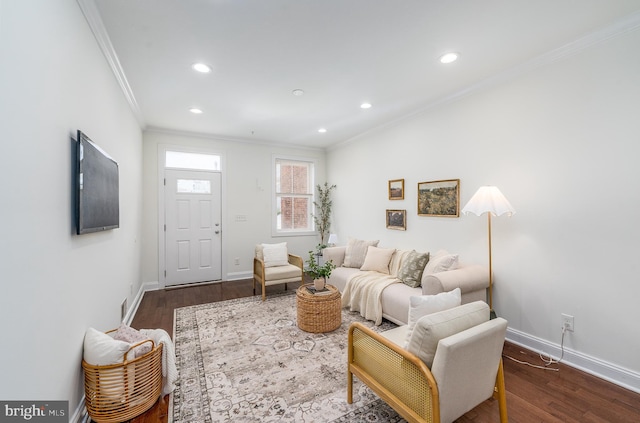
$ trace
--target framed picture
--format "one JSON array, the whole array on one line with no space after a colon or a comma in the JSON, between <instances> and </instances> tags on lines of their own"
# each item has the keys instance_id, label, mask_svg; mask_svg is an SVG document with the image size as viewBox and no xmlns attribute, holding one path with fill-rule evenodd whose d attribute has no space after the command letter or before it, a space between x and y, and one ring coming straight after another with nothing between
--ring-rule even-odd
<instances>
[{"instance_id":1,"label":"framed picture","mask_svg":"<svg viewBox=\"0 0 640 423\"><path fill-rule=\"evenodd\" d=\"M459 213L460 179L453 179L451 180L446 180L423 182L418 183L418 215L423 216L450 217L459 217Z\"/></svg>"},{"instance_id":2,"label":"framed picture","mask_svg":"<svg viewBox=\"0 0 640 423\"><path fill-rule=\"evenodd\" d=\"M404 199L404 179L399 179L395 180L389 180L388 185L388 190L389 200L400 200Z\"/></svg>"},{"instance_id":3,"label":"framed picture","mask_svg":"<svg viewBox=\"0 0 640 423\"><path fill-rule=\"evenodd\" d=\"M406 210L392 210L386 209L386 227L389 229L402 230L406 230Z\"/></svg>"}]
</instances>

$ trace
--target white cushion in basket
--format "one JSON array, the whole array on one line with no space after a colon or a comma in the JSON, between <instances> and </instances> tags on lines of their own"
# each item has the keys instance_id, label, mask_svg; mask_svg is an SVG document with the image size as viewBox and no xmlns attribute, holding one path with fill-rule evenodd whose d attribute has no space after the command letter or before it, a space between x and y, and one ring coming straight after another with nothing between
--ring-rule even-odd
<instances>
[{"instance_id":1,"label":"white cushion in basket","mask_svg":"<svg viewBox=\"0 0 640 423\"><path fill-rule=\"evenodd\" d=\"M95 366L102 365L108 365L120 363L124 362L124 356L130 348L130 344L126 342L114 339L110 336L93 328L88 328L85 334L84 341L84 360L88 363Z\"/></svg>"},{"instance_id":2,"label":"white cushion in basket","mask_svg":"<svg viewBox=\"0 0 640 423\"><path fill-rule=\"evenodd\" d=\"M264 263L265 267L285 266L289 264L288 257L287 242L282 243L272 244L262 244L263 250Z\"/></svg>"},{"instance_id":3,"label":"white cushion in basket","mask_svg":"<svg viewBox=\"0 0 640 423\"><path fill-rule=\"evenodd\" d=\"M461 305L461 292L460 288L455 288L454 290L433 295L410 296L410 306L408 314L408 329L404 347L407 348L416 324L422 317L427 315L456 307Z\"/></svg>"},{"instance_id":4,"label":"white cushion in basket","mask_svg":"<svg viewBox=\"0 0 640 423\"><path fill-rule=\"evenodd\" d=\"M447 310L425 316L418 320L412 334L407 350L418 356L431 369L438 344L440 340L490 320L490 311L488 305L482 301L477 301Z\"/></svg>"},{"instance_id":5,"label":"white cushion in basket","mask_svg":"<svg viewBox=\"0 0 640 423\"><path fill-rule=\"evenodd\" d=\"M367 252L363 263L360 270L376 271L385 274L389 274L389 264L396 249L385 249L372 246L368 246Z\"/></svg>"},{"instance_id":6,"label":"white cushion in basket","mask_svg":"<svg viewBox=\"0 0 640 423\"><path fill-rule=\"evenodd\" d=\"M133 345L149 339L139 331L123 323L122 323L114 334L113 339L123 341ZM135 357L139 357L151 351L153 343L149 342L146 342L134 348Z\"/></svg>"}]
</instances>

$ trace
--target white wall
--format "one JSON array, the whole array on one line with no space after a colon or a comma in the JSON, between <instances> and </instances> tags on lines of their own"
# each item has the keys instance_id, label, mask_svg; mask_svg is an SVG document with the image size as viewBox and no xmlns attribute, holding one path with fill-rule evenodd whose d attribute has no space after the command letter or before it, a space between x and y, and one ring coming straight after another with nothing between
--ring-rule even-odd
<instances>
[{"instance_id":1,"label":"white wall","mask_svg":"<svg viewBox=\"0 0 640 423\"><path fill-rule=\"evenodd\" d=\"M120 321L120 304L126 298L131 302L140 285L141 186L142 138L140 129L75 0L0 0L0 139L2 144L0 157L2 216L0 319L3 323L3 340L0 352L1 372L0 397L4 400L69 400L72 414L83 396L81 365L83 335L88 326L102 330L116 328ZM79 236L74 234L74 192L72 155L77 129L82 130L118 161L120 172L120 229Z\"/></svg>"},{"instance_id":2,"label":"white wall","mask_svg":"<svg viewBox=\"0 0 640 423\"><path fill-rule=\"evenodd\" d=\"M163 282L159 276L158 239L158 189L159 185L158 162L158 150L167 146L179 149L197 149L222 155L223 161L222 211L223 215L222 230L223 269L222 280L228 280L252 278L252 264L255 243L287 242L290 252L306 257L309 250L319 243L319 236L272 237L271 222L273 155L277 154L316 160L316 185L325 181L325 152L320 150L268 145L252 142L233 141L201 136L154 130L149 130L144 133L144 207L143 240L143 281L150 283L158 282L161 287ZM246 221L236 222L236 215L246 216ZM235 265L235 258L239 258L239 265Z\"/></svg>"},{"instance_id":3,"label":"white wall","mask_svg":"<svg viewBox=\"0 0 640 423\"><path fill-rule=\"evenodd\" d=\"M640 286L640 226L635 220L640 211L640 171L637 163L640 138L640 31L634 31L506 81L478 91L352 141L330 151L327 157L329 181L338 185L335 195L336 231L344 242L348 236L381 240L380 246L435 250L441 248L460 253L463 260L488 263L486 217L434 218L416 216L416 194L418 181L461 178L461 209L480 185L497 184L518 212L512 218L502 217L493 220L493 250L495 281L494 308L509 321L510 336L520 343L557 353L561 338L561 312L575 316L575 332L567 335L564 342L570 353L564 357L575 364L640 391L640 338L638 334ZM385 209L407 209L407 232L385 229ZM405 178L405 201L387 200L387 181Z\"/></svg>"}]
</instances>

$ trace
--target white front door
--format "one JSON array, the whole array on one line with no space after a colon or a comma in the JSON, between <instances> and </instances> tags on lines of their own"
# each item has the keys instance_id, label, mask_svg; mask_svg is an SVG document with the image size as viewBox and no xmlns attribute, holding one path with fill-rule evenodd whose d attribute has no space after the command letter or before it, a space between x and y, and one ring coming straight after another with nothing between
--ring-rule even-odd
<instances>
[{"instance_id":1,"label":"white front door","mask_svg":"<svg viewBox=\"0 0 640 423\"><path fill-rule=\"evenodd\" d=\"M165 169L165 259L166 271L165 286L190 283L221 280L221 177L220 172L175 170Z\"/></svg>"}]
</instances>

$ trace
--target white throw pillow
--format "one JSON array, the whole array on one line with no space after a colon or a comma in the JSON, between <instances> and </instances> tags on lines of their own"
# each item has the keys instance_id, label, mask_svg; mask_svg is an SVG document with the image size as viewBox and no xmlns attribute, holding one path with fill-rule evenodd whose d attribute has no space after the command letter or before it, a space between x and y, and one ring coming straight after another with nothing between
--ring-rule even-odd
<instances>
[{"instance_id":1,"label":"white throw pillow","mask_svg":"<svg viewBox=\"0 0 640 423\"><path fill-rule=\"evenodd\" d=\"M461 305L461 292L460 287L448 292L444 292L434 295L410 296L410 306L408 314L408 328L404 348L408 347L412 334L419 319L427 315L453 308Z\"/></svg>"},{"instance_id":2,"label":"white throw pillow","mask_svg":"<svg viewBox=\"0 0 640 423\"><path fill-rule=\"evenodd\" d=\"M457 268L459 256L456 254L451 254L444 250L439 250L434 256L430 258L424 269L423 274L430 274L437 273L449 270L453 270Z\"/></svg>"},{"instance_id":3,"label":"white throw pillow","mask_svg":"<svg viewBox=\"0 0 640 423\"><path fill-rule=\"evenodd\" d=\"M488 305L482 301L477 301L454 308L422 317L417 323L410 341L406 349L417 356L431 369L439 341L443 339L490 320L490 311Z\"/></svg>"},{"instance_id":4,"label":"white throw pillow","mask_svg":"<svg viewBox=\"0 0 640 423\"><path fill-rule=\"evenodd\" d=\"M350 238L346 247L345 254L345 258L343 263L343 267L359 268L363 265L367 251L369 246L373 246L377 247L379 240L370 241L366 241L355 239Z\"/></svg>"},{"instance_id":5,"label":"white throw pillow","mask_svg":"<svg viewBox=\"0 0 640 423\"><path fill-rule=\"evenodd\" d=\"M262 244L263 250L264 263L265 267L270 267L283 266L288 265L288 257L287 242L275 244Z\"/></svg>"},{"instance_id":6,"label":"white throw pillow","mask_svg":"<svg viewBox=\"0 0 640 423\"><path fill-rule=\"evenodd\" d=\"M361 270L377 271L377 272L385 274L389 274L389 264L394 253L396 249L386 249L380 248L373 246L369 246L366 254L364 262L360 269Z\"/></svg>"},{"instance_id":7,"label":"white throw pillow","mask_svg":"<svg viewBox=\"0 0 640 423\"><path fill-rule=\"evenodd\" d=\"M88 328L85 334L84 341L84 351L83 356L85 361L92 365L108 365L120 363L124 362L124 356L130 348L130 344L123 341L113 339L112 337L93 328ZM131 353L128 358L132 358Z\"/></svg>"}]
</instances>

